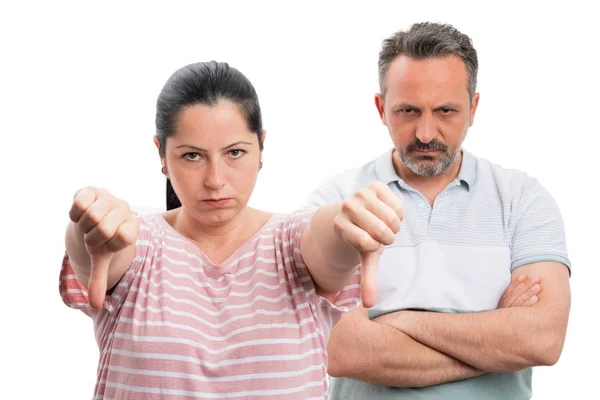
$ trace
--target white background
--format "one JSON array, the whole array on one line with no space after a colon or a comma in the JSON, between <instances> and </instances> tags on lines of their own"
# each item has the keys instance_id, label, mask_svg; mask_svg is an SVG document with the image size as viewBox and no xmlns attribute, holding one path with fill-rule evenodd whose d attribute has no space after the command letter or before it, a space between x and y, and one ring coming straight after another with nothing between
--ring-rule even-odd
<instances>
[{"instance_id":1,"label":"white background","mask_svg":"<svg viewBox=\"0 0 600 400\"><path fill-rule=\"evenodd\" d=\"M3 283L0 352L1 375L0 398L90 399L95 381L97 353L91 322L86 316L63 305L58 294L58 274L64 247L63 237L73 192L84 185L103 186L138 207L161 209L164 203L164 182L153 141L155 97L170 74L187 63L211 60L226 61L246 74L259 92L267 135L262 173L250 204L271 211L290 211L300 206L308 195L326 176L370 161L392 145L374 107L373 96L377 89L377 56L382 39L423 19L451 23L472 38L480 59L480 106L464 147L505 167L521 169L538 178L550 190L561 208L566 227L568 248L573 265L571 318L563 355L557 366L534 370L534 399L566 399L579 390L579 398L590 398L597 387L597 320L599 279L597 186L600 139L597 64L598 35L591 7L575 1L554 4L525 2L434 2L397 0L389 2L277 2L129 2L24 2L0 5L0 90L2 250Z\"/></svg>"}]
</instances>

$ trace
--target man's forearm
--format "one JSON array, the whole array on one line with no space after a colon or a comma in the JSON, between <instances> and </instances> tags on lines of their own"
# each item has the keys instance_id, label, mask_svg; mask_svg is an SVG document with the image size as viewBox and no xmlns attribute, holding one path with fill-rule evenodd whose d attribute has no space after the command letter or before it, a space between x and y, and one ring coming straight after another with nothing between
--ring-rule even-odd
<instances>
[{"instance_id":1,"label":"man's forearm","mask_svg":"<svg viewBox=\"0 0 600 400\"><path fill-rule=\"evenodd\" d=\"M404 333L390 326L369 320L363 308L348 314L337 324L332 333L328 349L329 361L329 374L333 376L341 376L387 386L406 387L422 387L469 378L483 374L484 372L422 344L416 341Z\"/></svg>"},{"instance_id":2,"label":"man's forearm","mask_svg":"<svg viewBox=\"0 0 600 400\"><path fill-rule=\"evenodd\" d=\"M511 372L538 365L551 365L556 361L562 348L561 335L556 333L556 329L552 329L541 311L532 308L514 307L483 312L464 314L450 314L431 312L402 311L381 317L381 322L394 326L416 340L430 347L482 370L498 372Z\"/></svg>"}]
</instances>

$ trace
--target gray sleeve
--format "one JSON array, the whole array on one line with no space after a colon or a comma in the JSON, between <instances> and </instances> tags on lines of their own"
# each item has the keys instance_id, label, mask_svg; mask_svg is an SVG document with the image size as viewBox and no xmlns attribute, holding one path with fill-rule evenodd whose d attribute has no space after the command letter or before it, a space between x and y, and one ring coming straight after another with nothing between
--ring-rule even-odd
<instances>
[{"instance_id":1,"label":"gray sleeve","mask_svg":"<svg viewBox=\"0 0 600 400\"><path fill-rule=\"evenodd\" d=\"M311 193L307 199L304 205L306 207L318 207L338 201L342 200L344 198L338 187L335 183L334 178L330 178L324 182Z\"/></svg>"},{"instance_id":2,"label":"gray sleeve","mask_svg":"<svg viewBox=\"0 0 600 400\"><path fill-rule=\"evenodd\" d=\"M536 181L532 179L532 184L526 187L515 211L514 224L511 230L512 237L511 246L511 270L527 264L545 261L553 261L561 263L567 266L570 274L571 267L567 252L564 225L558 206L548 191Z\"/></svg>"}]
</instances>

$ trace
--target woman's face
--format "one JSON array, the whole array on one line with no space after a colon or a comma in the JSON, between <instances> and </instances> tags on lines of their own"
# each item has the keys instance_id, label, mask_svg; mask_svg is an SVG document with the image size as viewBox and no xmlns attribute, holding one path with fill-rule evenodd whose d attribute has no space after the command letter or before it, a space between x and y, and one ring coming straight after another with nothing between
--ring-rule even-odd
<instances>
[{"instance_id":1,"label":"woman's face","mask_svg":"<svg viewBox=\"0 0 600 400\"><path fill-rule=\"evenodd\" d=\"M190 213L199 223L209 226L217 226L226 223L232 219L246 206L255 185L258 173L261 153L259 146L257 134L248 129L246 120L235 103L223 100L213 106L199 105L188 106L180 110L175 121L175 134L167 138L164 162L171 183L186 212Z\"/></svg>"}]
</instances>

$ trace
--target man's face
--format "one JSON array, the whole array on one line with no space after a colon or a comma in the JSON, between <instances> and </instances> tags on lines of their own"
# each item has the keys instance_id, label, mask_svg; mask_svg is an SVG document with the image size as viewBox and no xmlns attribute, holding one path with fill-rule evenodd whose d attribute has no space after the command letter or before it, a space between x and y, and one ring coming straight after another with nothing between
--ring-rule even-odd
<instances>
[{"instance_id":1,"label":"man's face","mask_svg":"<svg viewBox=\"0 0 600 400\"><path fill-rule=\"evenodd\" d=\"M382 121L387 127L401 161L414 173L421 176L434 176L444 173L457 158L468 129L473 122L480 94L475 94L471 101L468 90L468 75L466 67L462 59L452 55L444 57L416 60L403 55L397 57L390 65L386 79L386 93L384 99L380 94L376 95L376 104Z\"/></svg>"}]
</instances>

